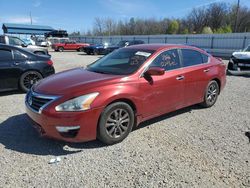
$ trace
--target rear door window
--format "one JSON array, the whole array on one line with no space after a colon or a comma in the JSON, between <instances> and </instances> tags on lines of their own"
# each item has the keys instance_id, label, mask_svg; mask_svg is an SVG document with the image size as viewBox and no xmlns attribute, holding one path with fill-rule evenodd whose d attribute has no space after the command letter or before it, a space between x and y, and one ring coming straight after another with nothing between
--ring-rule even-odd
<instances>
[{"instance_id":1,"label":"rear door window","mask_svg":"<svg viewBox=\"0 0 250 188\"><path fill-rule=\"evenodd\" d=\"M8 61L12 60L12 54L11 50L5 49L0 49L0 61Z\"/></svg>"},{"instance_id":2,"label":"rear door window","mask_svg":"<svg viewBox=\"0 0 250 188\"><path fill-rule=\"evenodd\" d=\"M14 55L14 59L17 60L26 60L28 58L26 54L25 56L25 54L20 52L21 51L15 50L13 51Z\"/></svg>"},{"instance_id":3,"label":"rear door window","mask_svg":"<svg viewBox=\"0 0 250 188\"><path fill-rule=\"evenodd\" d=\"M157 56L155 60L151 63L150 67L156 67L154 66L160 67L165 69L166 71L171 70L177 69L181 67L180 62L179 55L177 49L172 49L174 50L169 50L164 52Z\"/></svg>"},{"instance_id":4,"label":"rear door window","mask_svg":"<svg viewBox=\"0 0 250 188\"><path fill-rule=\"evenodd\" d=\"M189 49L181 49L183 62L183 66L186 67L202 64L203 64L203 59L201 53L195 50Z\"/></svg>"},{"instance_id":5,"label":"rear door window","mask_svg":"<svg viewBox=\"0 0 250 188\"><path fill-rule=\"evenodd\" d=\"M202 53L201 53L203 61L203 63L208 63L209 59L210 58L206 55Z\"/></svg>"}]
</instances>

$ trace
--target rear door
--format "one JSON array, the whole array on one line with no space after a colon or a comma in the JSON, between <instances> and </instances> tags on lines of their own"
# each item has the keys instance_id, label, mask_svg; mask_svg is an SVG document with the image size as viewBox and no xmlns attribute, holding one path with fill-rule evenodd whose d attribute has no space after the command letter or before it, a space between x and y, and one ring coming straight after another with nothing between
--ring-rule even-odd
<instances>
[{"instance_id":1,"label":"rear door","mask_svg":"<svg viewBox=\"0 0 250 188\"><path fill-rule=\"evenodd\" d=\"M210 72L210 68L211 66L209 62L209 58L207 55L193 49L181 49L181 57L183 66L184 82L184 96L185 106L187 106L202 102L207 85L211 78Z\"/></svg>"},{"instance_id":2,"label":"rear door","mask_svg":"<svg viewBox=\"0 0 250 188\"><path fill-rule=\"evenodd\" d=\"M0 84L0 89L1 91L8 90L14 88L16 88L16 83L15 85L16 79L16 74L11 71L13 64L13 55L11 50L10 49L0 48Z\"/></svg>"},{"instance_id":3,"label":"rear door","mask_svg":"<svg viewBox=\"0 0 250 188\"><path fill-rule=\"evenodd\" d=\"M171 49L173 50L168 50L158 55L150 65L150 67L161 67L166 70L164 75L158 76L152 76L152 82L147 81L144 77L140 78L140 90L144 91L143 102L143 110L144 118L149 118L153 116L173 111L182 107L183 103L183 84L182 73L179 54L177 49Z\"/></svg>"}]
</instances>

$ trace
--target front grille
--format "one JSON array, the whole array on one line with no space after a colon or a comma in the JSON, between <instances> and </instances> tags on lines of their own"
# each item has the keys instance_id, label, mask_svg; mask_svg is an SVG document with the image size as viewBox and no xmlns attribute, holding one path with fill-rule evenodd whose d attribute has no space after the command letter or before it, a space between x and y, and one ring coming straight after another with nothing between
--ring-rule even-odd
<instances>
[{"instance_id":1,"label":"front grille","mask_svg":"<svg viewBox=\"0 0 250 188\"><path fill-rule=\"evenodd\" d=\"M55 99L58 98L53 96L42 95L35 93L31 91L29 92L28 93L26 97L26 105L27 105L34 111L40 113L43 108L44 108Z\"/></svg>"}]
</instances>

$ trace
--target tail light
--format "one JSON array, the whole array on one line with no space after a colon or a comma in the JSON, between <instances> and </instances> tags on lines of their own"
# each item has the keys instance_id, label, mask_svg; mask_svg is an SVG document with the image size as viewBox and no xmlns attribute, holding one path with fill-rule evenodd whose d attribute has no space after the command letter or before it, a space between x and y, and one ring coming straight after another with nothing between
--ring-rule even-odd
<instances>
[{"instance_id":1,"label":"tail light","mask_svg":"<svg viewBox=\"0 0 250 188\"><path fill-rule=\"evenodd\" d=\"M51 66L52 64L53 66L53 62L54 61L51 60L47 61L47 64Z\"/></svg>"}]
</instances>

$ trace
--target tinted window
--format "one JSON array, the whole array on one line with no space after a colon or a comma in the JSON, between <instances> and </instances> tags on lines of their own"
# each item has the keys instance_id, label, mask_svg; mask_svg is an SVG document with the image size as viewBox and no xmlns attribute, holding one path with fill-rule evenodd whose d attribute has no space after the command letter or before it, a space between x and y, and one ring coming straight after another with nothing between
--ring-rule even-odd
<instances>
[{"instance_id":1,"label":"tinted window","mask_svg":"<svg viewBox=\"0 0 250 188\"><path fill-rule=\"evenodd\" d=\"M17 60L26 60L27 59L27 55L24 54L16 50L14 52L14 59Z\"/></svg>"},{"instance_id":2,"label":"tinted window","mask_svg":"<svg viewBox=\"0 0 250 188\"><path fill-rule=\"evenodd\" d=\"M0 49L0 61L3 60L12 60L12 55L11 50L4 49Z\"/></svg>"},{"instance_id":3,"label":"tinted window","mask_svg":"<svg viewBox=\"0 0 250 188\"><path fill-rule=\"evenodd\" d=\"M183 66L185 67L190 66L201 64L203 63L203 60L200 52L194 50L188 49L184 49L180 50L182 51L183 62Z\"/></svg>"},{"instance_id":4,"label":"tinted window","mask_svg":"<svg viewBox=\"0 0 250 188\"><path fill-rule=\"evenodd\" d=\"M169 50L160 54L151 64L150 66L152 67L155 66L164 68L166 70L171 70L176 69L181 67L180 64L179 55L178 57L178 52L175 48L175 50Z\"/></svg>"}]
</instances>

